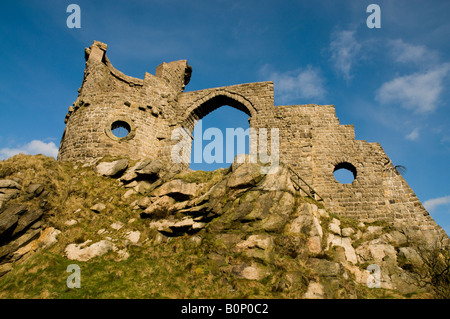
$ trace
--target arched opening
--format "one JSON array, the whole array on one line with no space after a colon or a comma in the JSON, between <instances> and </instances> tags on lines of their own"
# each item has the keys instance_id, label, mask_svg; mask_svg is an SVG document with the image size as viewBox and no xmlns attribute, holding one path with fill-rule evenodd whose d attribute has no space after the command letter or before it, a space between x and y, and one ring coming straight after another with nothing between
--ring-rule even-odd
<instances>
[{"instance_id":1,"label":"arched opening","mask_svg":"<svg viewBox=\"0 0 450 319\"><path fill-rule=\"evenodd\" d=\"M207 108L202 108L200 112L211 111L205 116L200 113L201 117L195 124L193 131L193 138L192 142L190 168L194 170L200 170L209 171L229 167L236 155L249 153L249 118L248 114L243 112L241 108L232 107L228 105L219 105L222 103L216 103ZM214 102L221 102L219 99Z\"/></svg>"},{"instance_id":2,"label":"arched opening","mask_svg":"<svg viewBox=\"0 0 450 319\"><path fill-rule=\"evenodd\" d=\"M356 179L357 175L357 171L355 166L350 163L346 162L342 162L334 166L333 174L336 180L337 181L342 184L352 184L355 179Z\"/></svg>"}]
</instances>

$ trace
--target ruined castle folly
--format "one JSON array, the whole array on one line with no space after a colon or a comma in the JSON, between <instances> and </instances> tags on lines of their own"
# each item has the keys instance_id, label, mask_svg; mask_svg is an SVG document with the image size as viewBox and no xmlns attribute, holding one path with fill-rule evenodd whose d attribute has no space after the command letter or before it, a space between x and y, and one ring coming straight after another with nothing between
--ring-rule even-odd
<instances>
[{"instance_id":1,"label":"ruined castle folly","mask_svg":"<svg viewBox=\"0 0 450 319\"><path fill-rule=\"evenodd\" d=\"M442 228L436 224L407 183L398 172L379 144L356 139L353 125L341 125L336 115L334 106L310 104L304 105L274 106L273 82L258 82L187 92L183 91L189 82L192 70L185 60L159 64L154 75L145 72L144 79L130 77L115 69L106 56L107 45L94 40L93 45L85 50L86 66L78 98L69 109L65 119L66 124L59 150L58 160L91 163L107 155L128 157L132 159L147 158L170 159L172 147L178 142L170 138L174 129L182 128L191 139L195 122L214 110L227 104L248 114L251 128L279 129L279 161L290 166L294 172L322 198L325 206L334 213L368 222L382 220L413 229L431 237L446 236ZM333 172L341 167L351 171L356 179L350 184L342 184L335 180ZM112 133L116 128L126 133L122 137Z\"/></svg>"}]
</instances>

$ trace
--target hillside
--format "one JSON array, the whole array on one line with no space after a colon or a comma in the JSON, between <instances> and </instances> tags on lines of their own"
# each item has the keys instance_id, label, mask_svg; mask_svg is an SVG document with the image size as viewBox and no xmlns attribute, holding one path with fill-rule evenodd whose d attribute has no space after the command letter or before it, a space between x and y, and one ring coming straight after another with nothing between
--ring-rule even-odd
<instances>
[{"instance_id":1,"label":"hillside","mask_svg":"<svg viewBox=\"0 0 450 319\"><path fill-rule=\"evenodd\" d=\"M440 245L441 239L424 238L419 231L382 222L366 223L336 215L326 209L322 203L300 195L292 183L288 169L282 165L276 174L261 175L259 164L233 163L229 168L210 172L185 170L158 160L133 161L123 158L104 158L93 166L61 162L45 156L18 155L0 162L0 298L449 298L449 253ZM80 270L80 288L69 288L67 266L77 264Z\"/></svg>"}]
</instances>

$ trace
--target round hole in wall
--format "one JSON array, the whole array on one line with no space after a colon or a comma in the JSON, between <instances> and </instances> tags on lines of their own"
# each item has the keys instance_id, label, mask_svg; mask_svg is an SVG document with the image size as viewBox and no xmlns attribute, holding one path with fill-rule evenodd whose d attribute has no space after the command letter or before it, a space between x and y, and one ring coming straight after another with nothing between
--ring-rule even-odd
<instances>
[{"instance_id":1,"label":"round hole in wall","mask_svg":"<svg viewBox=\"0 0 450 319\"><path fill-rule=\"evenodd\" d=\"M347 162L343 162L336 165L335 166L333 173L336 180L337 181L342 184L351 184L356 178L357 174L356 167L351 164Z\"/></svg>"},{"instance_id":2,"label":"round hole in wall","mask_svg":"<svg viewBox=\"0 0 450 319\"><path fill-rule=\"evenodd\" d=\"M127 122L120 120L116 121L111 124L111 131L114 136L118 138L124 138L128 136L131 131L131 127Z\"/></svg>"}]
</instances>

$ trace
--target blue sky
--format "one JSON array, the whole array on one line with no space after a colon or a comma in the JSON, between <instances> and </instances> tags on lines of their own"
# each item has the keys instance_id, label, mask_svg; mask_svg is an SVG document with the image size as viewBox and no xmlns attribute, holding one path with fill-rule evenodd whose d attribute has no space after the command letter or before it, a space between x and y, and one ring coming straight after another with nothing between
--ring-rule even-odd
<instances>
[{"instance_id":1,"label":"blue sky","mask_svg":"<svg viewBox=\"0 0 450 319\"><path fill-rule=\"evenodd\" d=\"M143 78L145 72L154 73L156 66L162 63L186 58L193 67L193 75L186 91L250 82L271 80L275 82L275 105L316 103L335 105L337 114L342 124L355 124L356 139L379 142L393 162L408 167L404 177L438 223L450 234L450 91L450 2L446 1L230 1L132 1L40 1L2 1L0 5L0 59L0 160L22 151L31 154L40 153L55 156L64 127L64 117L68 107L76 100L84 69L84 49L96 40L108 43L108 57L116 68L128 75ZM224 106L203 119L203 126L234 127L247 125L247 115ZM73 2L81 7L81 29L68 29L66 7ZM381 29L368 29L366 8L373 2L381 7Z\"/></svg>"}]
</instances>

